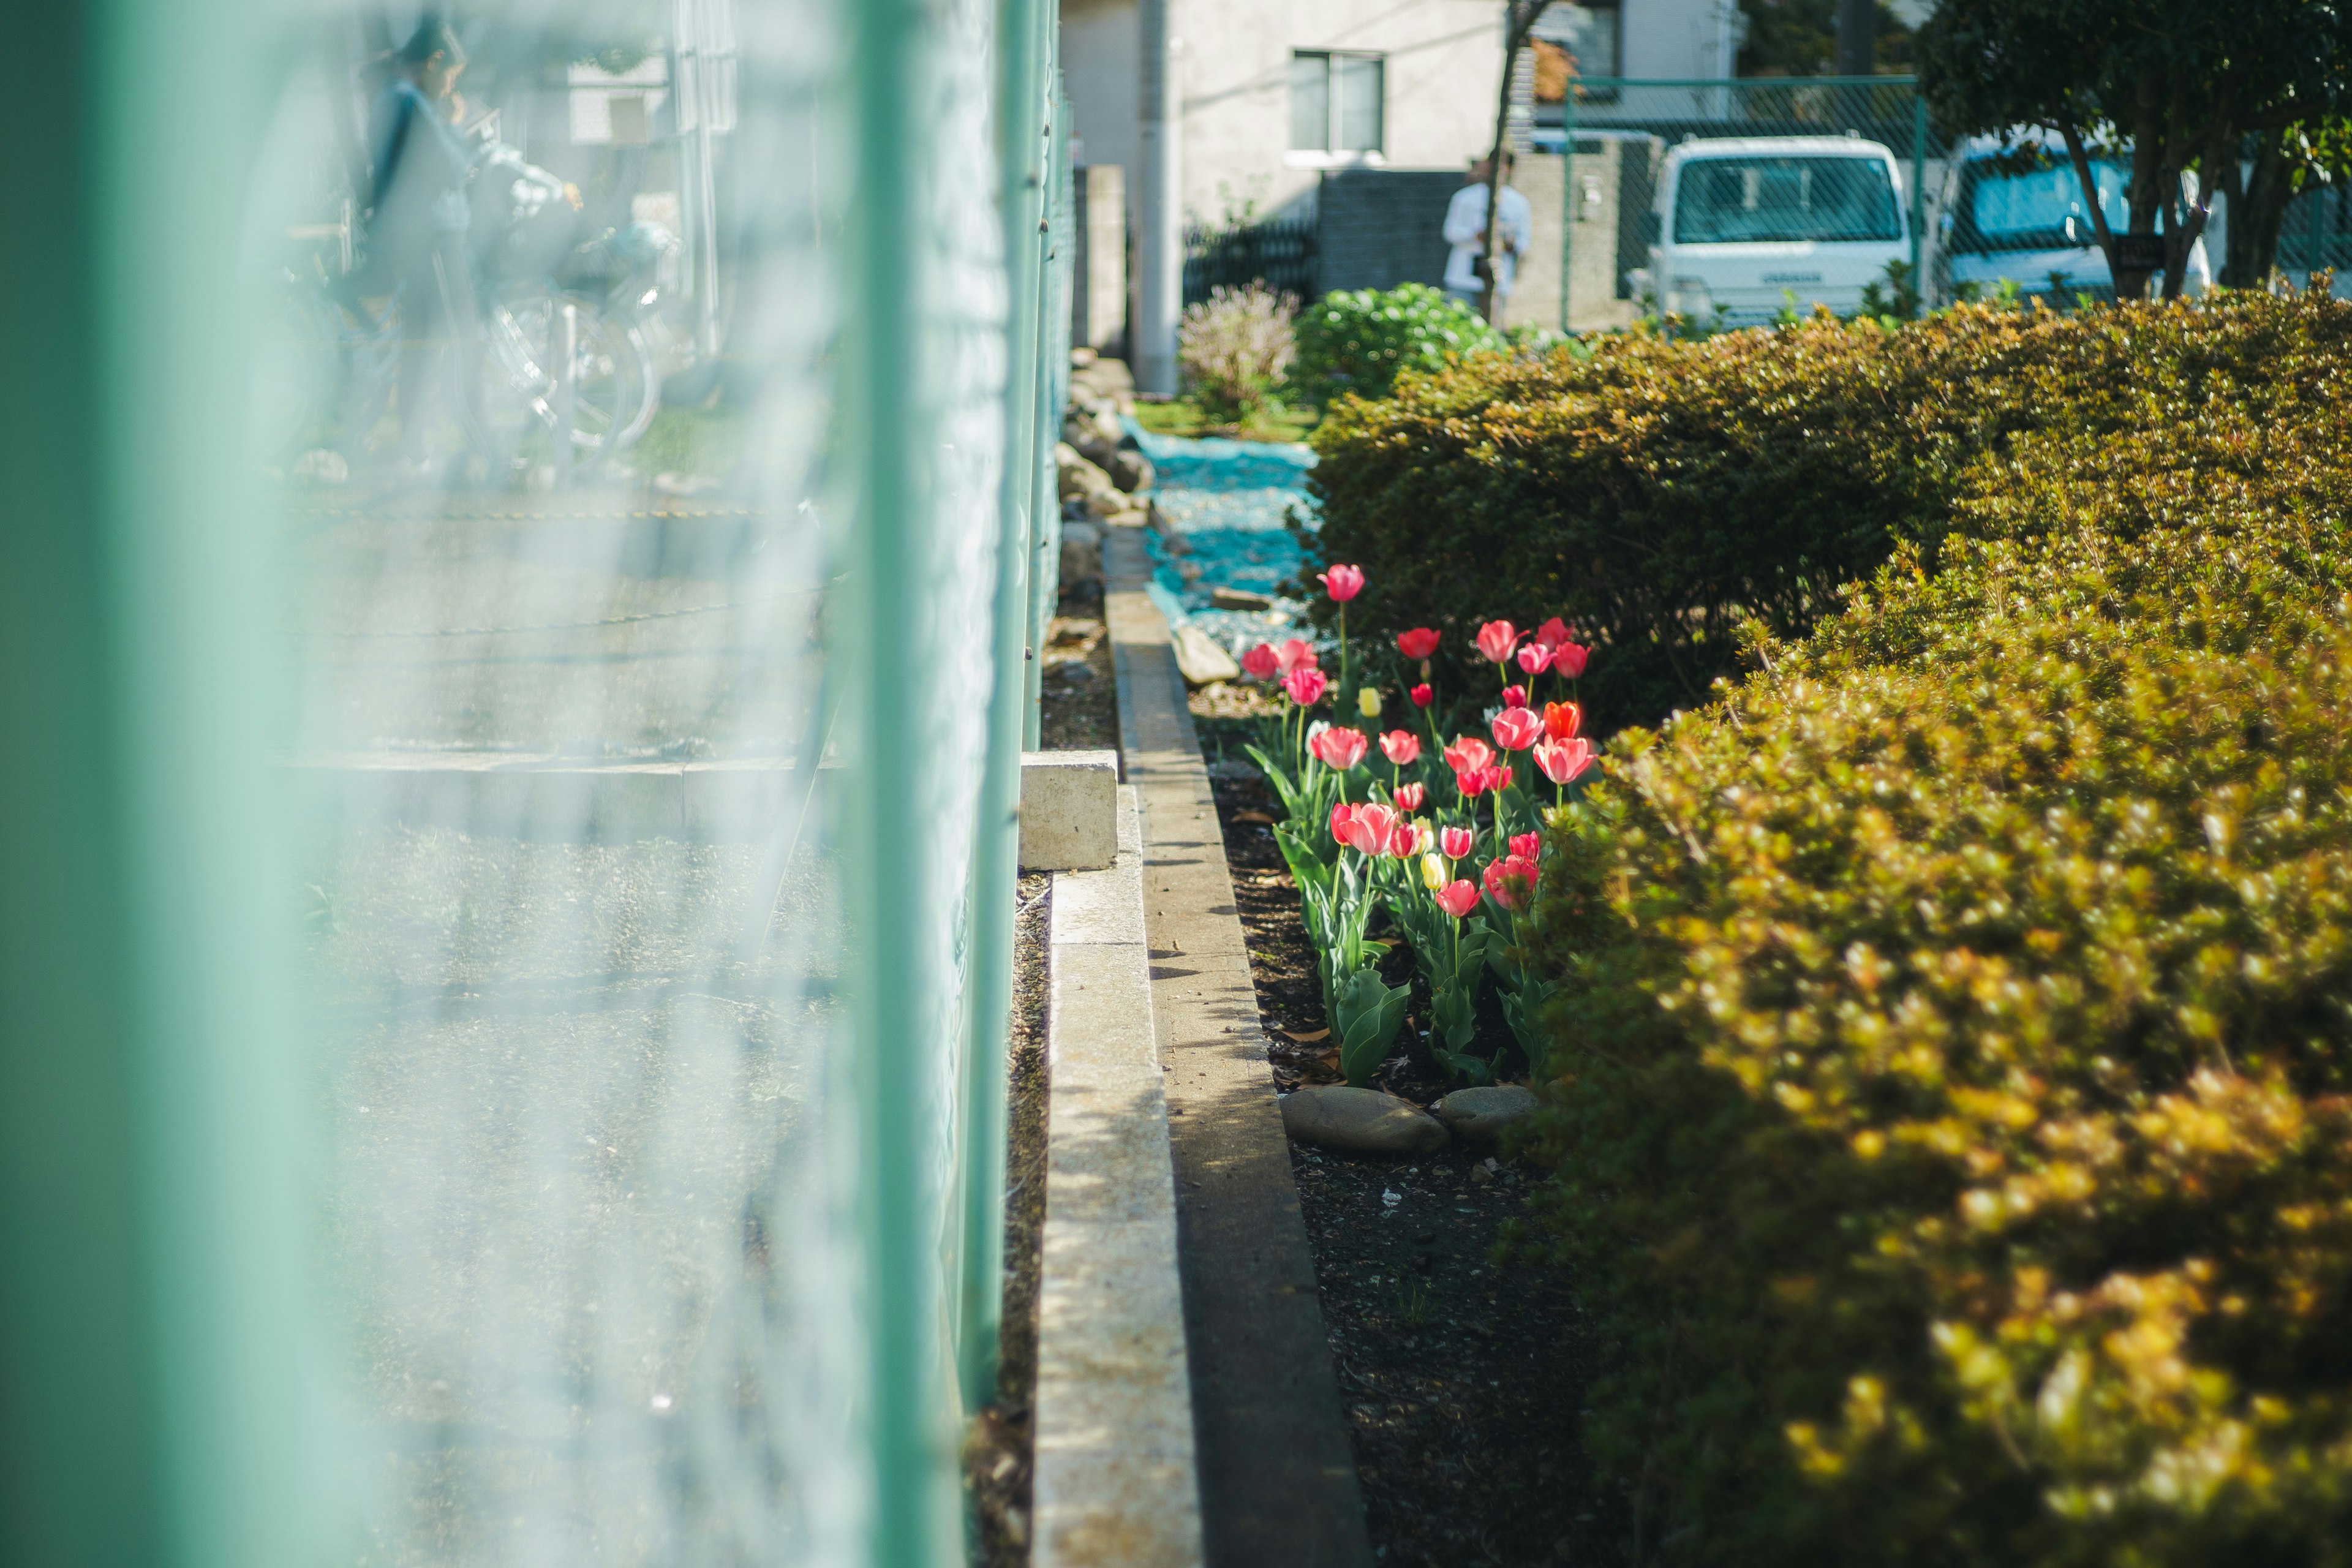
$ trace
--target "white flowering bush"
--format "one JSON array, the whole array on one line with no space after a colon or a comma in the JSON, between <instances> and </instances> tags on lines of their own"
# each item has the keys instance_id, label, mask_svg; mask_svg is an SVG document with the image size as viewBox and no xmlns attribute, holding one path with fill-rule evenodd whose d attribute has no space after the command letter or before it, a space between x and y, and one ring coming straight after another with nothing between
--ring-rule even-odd
<instances>
[{"instance_id":1,"label":"white flowering bush","mask_svg":"<svg viewBox=\"0 0 2352 1568\"><path fill-rule=\"evenodd\" d=\"M1290 295L1276 293L1259 281L1240 289L1221 286L1213 289L1210 300L1186 308L1179 326L1179 363L1186 384L1207 416L1222 422L1238 422L1267 403L1297 356L1293 321L1297 304Z\"/></svg>"}]
</instances>

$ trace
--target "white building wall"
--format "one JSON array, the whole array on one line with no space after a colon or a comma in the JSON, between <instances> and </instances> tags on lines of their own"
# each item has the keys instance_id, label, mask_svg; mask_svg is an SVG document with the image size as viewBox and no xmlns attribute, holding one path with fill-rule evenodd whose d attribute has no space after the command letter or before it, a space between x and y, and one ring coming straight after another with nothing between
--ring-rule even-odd
<instances>
[{"instance_id":1,"label":"white building wall","mask_svg":"<svg viewBox=\"0 0 2352 1568\"><path fill-rule=\"evenodd\" d=\"M1734 75L1739 17L1736 0L1624 0L1622 15L1623 74L1626 78L1662 79L1712 79Z\"/></svg>"}]
</instances>

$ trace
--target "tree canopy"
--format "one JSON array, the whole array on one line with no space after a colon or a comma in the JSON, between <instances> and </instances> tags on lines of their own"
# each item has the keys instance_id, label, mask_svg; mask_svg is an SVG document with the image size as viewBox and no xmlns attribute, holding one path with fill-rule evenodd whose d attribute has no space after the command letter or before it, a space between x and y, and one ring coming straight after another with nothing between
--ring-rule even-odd
<instances>
[{"instance_id":1,"label":"tree canopy","mask_svg":"<svg viewBox=\"0 0 2352 1568\"><path fill-rule=\"evenodd\" d=\"M2249 143L2284 150L2292 127L2324 127L2342 114L2352 68L2352 6L2340 0L1945 0L1917 37L1922 87L1941 126L1950 135L2000 134L2025 125L2044 128L2063 139L2084 193L2084 201L2121 298L2142 297L2154 273L2164 272L2167 297L2177 296L2217 188L2241 198L2240 161ZM2095 141L2128 146L2132 161L2126 229L2113 233L2096 193L2086 147ZM2193 198L2181 180L2191 170L2201 174Z\"/></svg>"}]
</instances>

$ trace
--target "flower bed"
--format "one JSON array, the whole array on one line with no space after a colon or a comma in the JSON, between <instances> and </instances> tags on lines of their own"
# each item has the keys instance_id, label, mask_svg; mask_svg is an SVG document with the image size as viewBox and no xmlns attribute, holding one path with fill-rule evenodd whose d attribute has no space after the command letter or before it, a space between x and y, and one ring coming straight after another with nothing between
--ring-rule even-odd
<instances>
[{"instance_id":1,"label":"flower bed","mask_svg":"<svg viewBox=\"0 0 2352 1568\"><path fill-rule=\"evenodd\" d=\"M1532 924L1546 785L1556 810L1580 790L1595 760L1576 694L1589 655L1557 617L1528 634L1501 620L1480 626L1475 645L1496 681L1491 706L1479 692L1440 706L1431 667L1443 634L1417 627L1395 637L1393 653L1358 662L1346 635L1345 606L1365 588L1363 573L1338 563L1318 576L1338 610L1337 675L1324 670L1317 647L1299 637L1250 648L1242 662L1250 679L1277 684L1288 701L1247 749L1283 807L1272 832L1300 891L1307 933L1318 953L1322 1001L1346 1082L1365 1086L1394 1050L1412 988L1383 980L1378 965L1396 939L1408 944L1431 995L1428 1053L1457 1083L1491 1084L1515 1067L1541 1081L1547 1045L1538 1016L1552 987L1520 963L1517 951ZM1472 1049L1481 992L1491 975L1517 1049L1517 1063ZM1401 697L1412 724L1381 732L1320 717L1325 711L1370 723ZM1476 712L1494 742L1470 732L1444 741L1437 715Z\"/></svg>"}]
</instances>

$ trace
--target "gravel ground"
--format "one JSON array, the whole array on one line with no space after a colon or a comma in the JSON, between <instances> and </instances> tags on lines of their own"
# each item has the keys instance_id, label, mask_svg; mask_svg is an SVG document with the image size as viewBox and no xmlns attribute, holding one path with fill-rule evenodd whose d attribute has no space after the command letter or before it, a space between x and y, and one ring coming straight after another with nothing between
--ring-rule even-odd
<instances>
[{"instance_id":1,"label":"gravel ground","mask_svg":"<svg viewBox=\"0 0 2352 1568\"><path fill-rule=\"evenodd\" d=\"M1594 1489L1579 1436L1579 1413L1593 1363L1570 1279L1555 1268L1496 1260L1497 1246L1527 1215L1526 1191L1540 1172L1459 1143L1437 1155L1408 1160L1293 1148L1293 1161L1375 1549L1382 1563L1435 1567L1619 1563L1625 1531L1618 1510ZM1325 1027L1312 949L1305 939L1297 892L1267 828L1276 805L1254 772L1229 763L1214 769L1218 805L1277 1083L1284 1089L1339 1079L1328 1041L1287 1038ZM1418 1046L1406 1046L1384 1065L1378 1087L1426 1105L1448 1087ZM1478 1033L1484 1049L1508 1037L1490 992ZM1411 974L1411 958L1401 949L1383 966L1391 984ZM1425 1020L1426 990L1416 978L1415 1021ZM1205 743L1217 755L1217 726Z\"/></svg>"}]
</instances>

